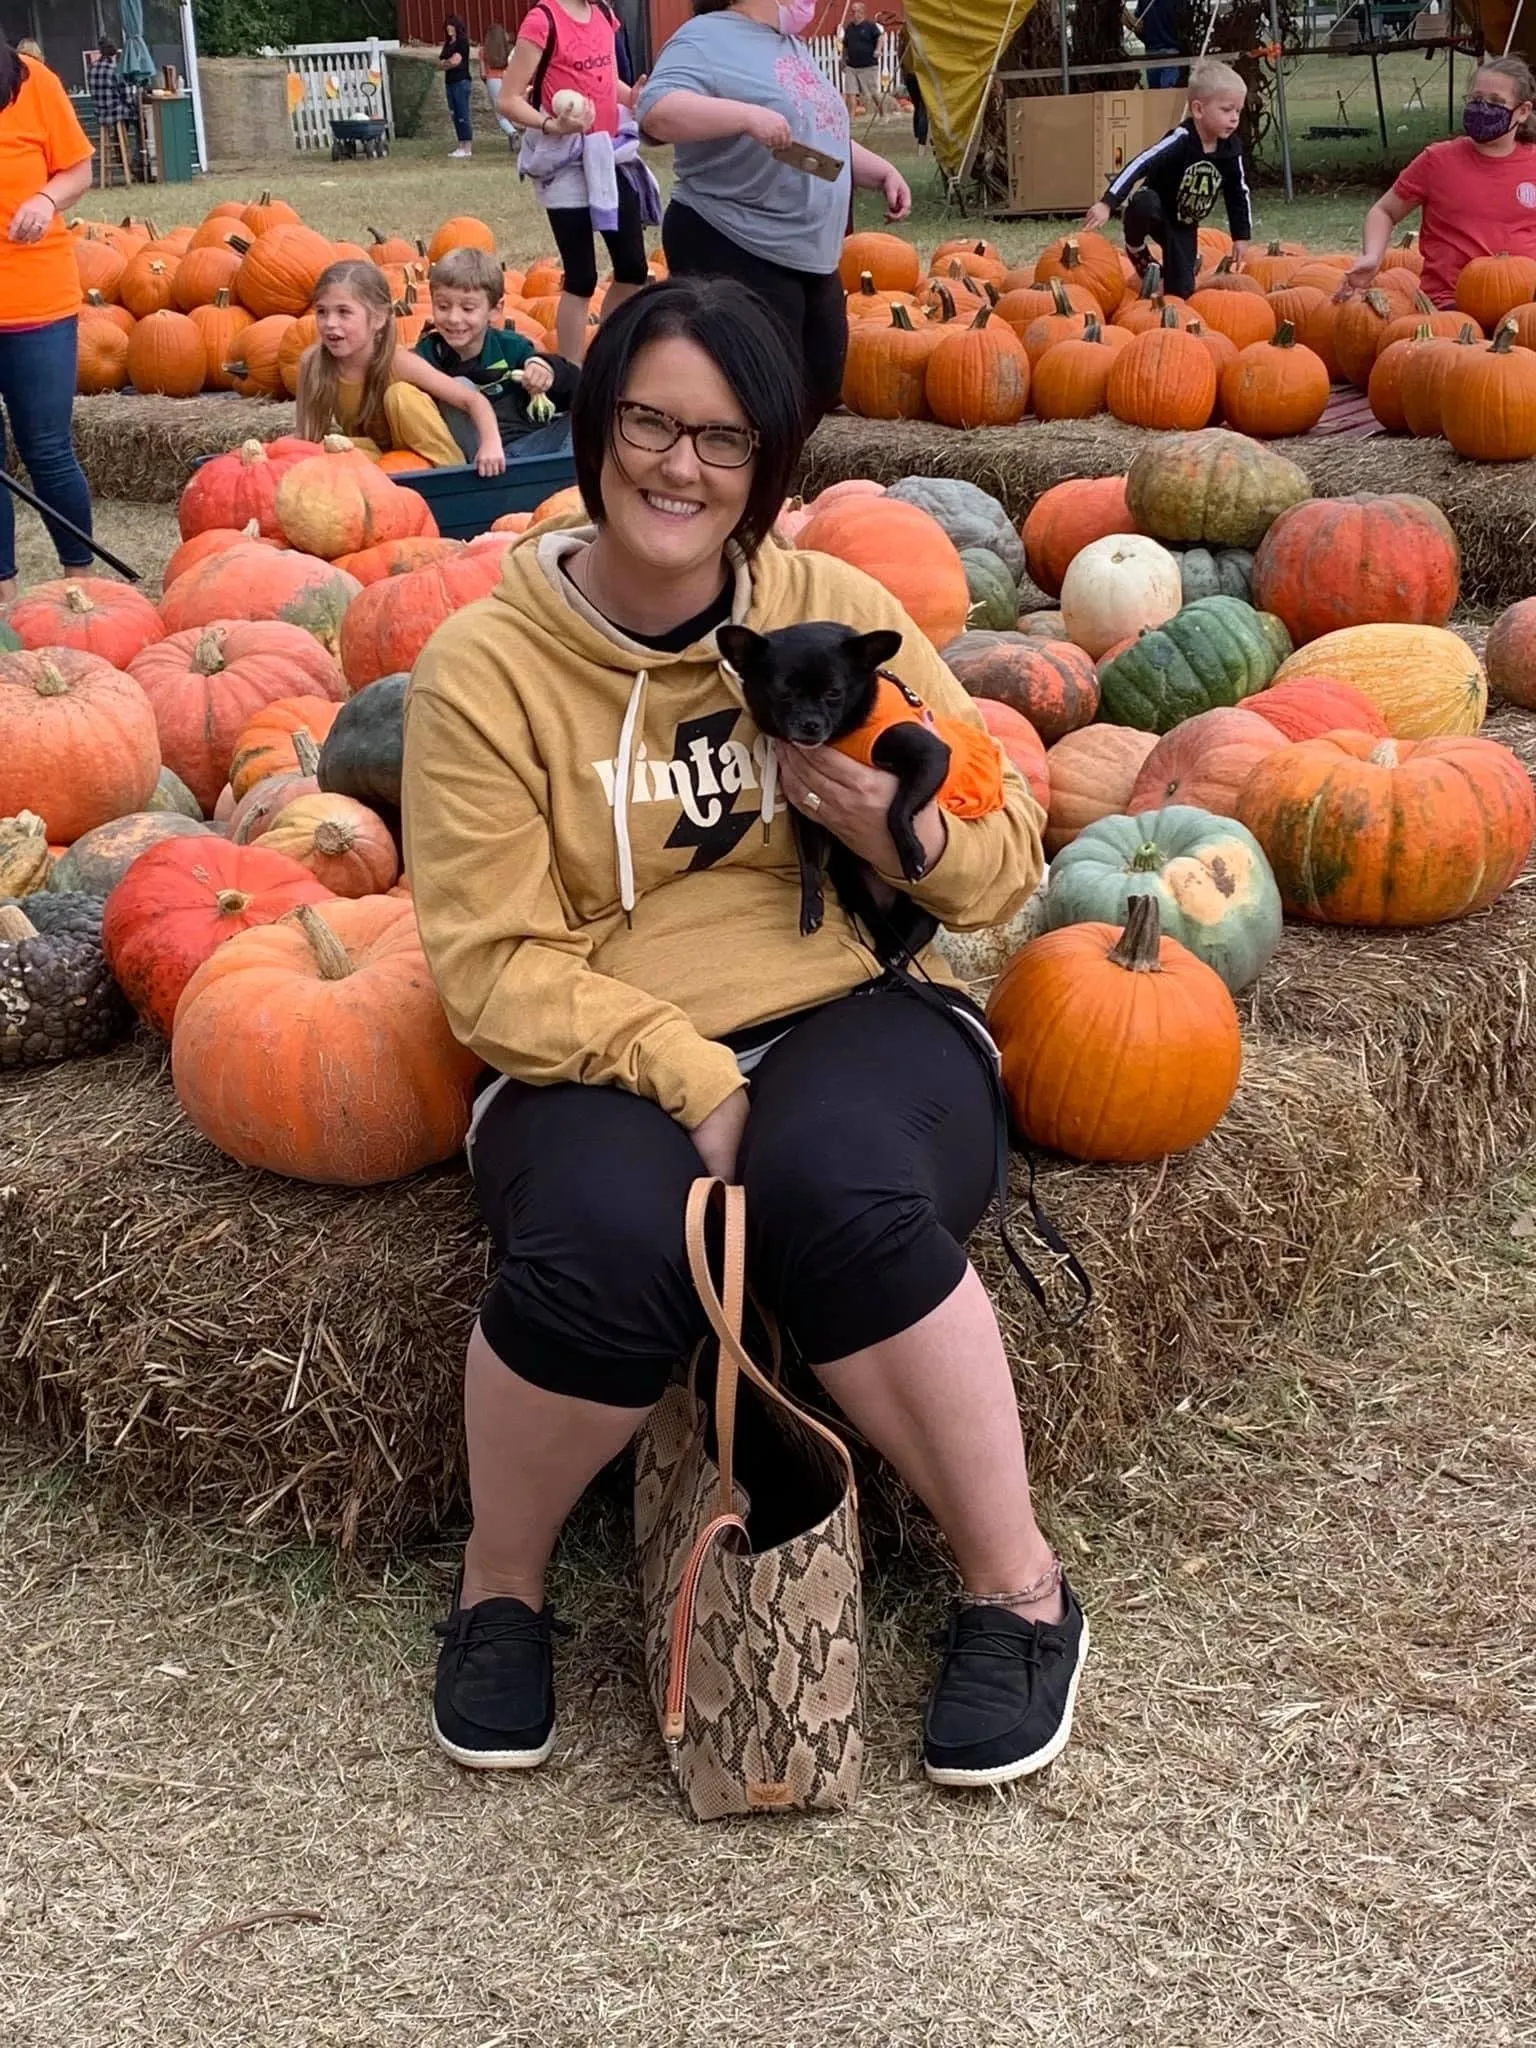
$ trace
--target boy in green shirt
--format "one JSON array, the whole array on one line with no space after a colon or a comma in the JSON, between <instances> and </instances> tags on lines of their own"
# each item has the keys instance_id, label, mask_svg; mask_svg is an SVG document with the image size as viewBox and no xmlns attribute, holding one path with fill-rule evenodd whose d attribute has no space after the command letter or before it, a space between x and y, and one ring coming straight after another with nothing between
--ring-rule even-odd
<instances>
[{"instance_id":1,"label":"boy in green shirt","mask_svg":"<svg viewBox=\"0 0 1536 2048\"><path fill-rule=\"evenodd\" d=\"M476 249L453 249L433 265L429 278L433 323L416 344L416 352L443 372L472 382L493 407L507 455L559 452L569 445L569 410L580 370L562 358L541 356L528 339L514 330L491 327L491 315L503 298L503 271L495 255ZM468 416L444 411L445 421L471 461L475 450L464 437L459 423Z\"/></svg>"}]
</instances>

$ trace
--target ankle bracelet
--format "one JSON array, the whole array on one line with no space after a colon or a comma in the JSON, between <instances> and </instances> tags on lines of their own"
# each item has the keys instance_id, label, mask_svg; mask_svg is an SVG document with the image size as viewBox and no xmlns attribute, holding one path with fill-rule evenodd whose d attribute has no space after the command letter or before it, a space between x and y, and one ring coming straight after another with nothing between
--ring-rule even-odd
<instances>
[{"instance_id":1,"label":"ankle bracelet","mask_svg":"<svg viewBox=\"0 0 1536 2048\"><path fill-rule=\"evenodd\" d=\"M990 1593L977 1593L963 1589L960 1604L968 1606L1007 1607L1030 1604L1047 1598L1061 1589L1063 1574L1060 1558L1053 1555L1050 1564L1038 1577L1023 1588L1013 1591Z\"/></svg>"}]
</instances>

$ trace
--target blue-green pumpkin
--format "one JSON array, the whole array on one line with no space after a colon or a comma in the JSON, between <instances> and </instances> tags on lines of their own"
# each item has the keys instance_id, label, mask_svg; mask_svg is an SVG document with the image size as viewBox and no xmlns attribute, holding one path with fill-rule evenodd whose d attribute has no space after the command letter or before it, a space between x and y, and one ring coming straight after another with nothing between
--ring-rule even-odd
<instances>
[{"instance_id":1,"label":"blue-green pumpkin","mask_svg":"<svg viewBox=\"0 0 1536 2048\"><path fill-rule=\"evenodd\" d=\"M1025 574L1023 542L1001 501L977 485L960 478L911 476L889 487L889 497L914 504L934 517L959 551L979 547L997 554L1017 583Z\"/></svg>"},{"instance_id":2,"label":"blue-green pumpkin","mask_svg":"<svg viewBox=\"0 0 1536 2048\"><path fill-rule=\"evenodd\" d=\"M1045 907L1048 929L1091 921L1123 926L1131 898L1148 893L1157 897L1162 929L1211 967L1234 994L1254 980L1276 949L1282 934L1282 905L1276 882L1257 839L1239 823L1189 806L1177 805L1135 816L1111 815L1091 824L1053 858Z\"/></svg>"},{"instance_id":3,"label":"blue-green pumpkin","mask_svg":"<svg viewBox=\"0 0 1536 2048\"><path fill-rule=\"evenodd\" d=\"M1100 676L1102 717L1109 721L1162 735L1193 715L1221 706L1230 706L1266 687L1293 647L1282 621L1234 597L1216 595L1190 602L1162 626L1144 630L1132 644L1104 665Z\"/></svg>"},{"instance_id":4,"label":"blue-green pumpkin","mask_svg":"<svg viewBox=\"0 0 1536 2048\"><path fill-rule=\"evenodd\" d=\"M1194 547L1185 550L1178 556L1183 604L1187 604L1212 595L1228 595L1251 603L1254 553L1241 549L1213 549Z\"/></svg>"},{"instance_id":5,"label":"blue-green pumpkin","mask_svg":"<svg viewBox=\"0 0 1536 2048\"><path fill-rule=\"evenodd\" d=\"M991 549L976 547L960 550L960 557L965 570L971 603L967 619L967 628L1010 632L1015 629L1019 607L1019 593L1016 583L1001 558Z\"/></svg>"}]
</instances>

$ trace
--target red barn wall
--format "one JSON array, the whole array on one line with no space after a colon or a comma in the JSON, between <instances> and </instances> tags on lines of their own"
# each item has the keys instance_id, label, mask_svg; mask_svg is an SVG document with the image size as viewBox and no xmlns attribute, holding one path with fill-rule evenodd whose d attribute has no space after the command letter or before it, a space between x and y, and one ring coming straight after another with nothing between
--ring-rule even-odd
<instances>
[{"instance_id":1,"label":"red barn wall","mask_svg":"<svg viewBox=\"0 0 1536 2048\"><path fill-rule=\"evenodd\" d=\"M466 20L472 40L477 44L491 23L498 21L514 32L533 0L434 0L397 0L397 30L400 40L441 44L442 22L448 12L458 12ZM676 29L692 18L692 0L648 0L653 54ZM825 0L810 33L816 35L836 34L845 17L844 0ZM883 19L898 21L903 18L902 0L875 0L870 12Z\"/></svg>"}]
</instances>

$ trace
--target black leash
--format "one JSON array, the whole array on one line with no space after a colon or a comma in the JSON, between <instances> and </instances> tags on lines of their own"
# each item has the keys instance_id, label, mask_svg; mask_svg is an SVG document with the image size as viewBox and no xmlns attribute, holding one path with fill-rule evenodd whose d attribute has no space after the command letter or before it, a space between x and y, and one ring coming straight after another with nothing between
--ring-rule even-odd
<instances>
[{"instance_id":1,"label":"black leash","mask_svg":"<svg viewBox=\"0 0 1536 2048\"><path fill-rule=\"evenodd\" d=\"M139 583L141 574L99 543L50 505L44 503L28 487L0 467L0 484L44 517L52 525L62 529L90 550L93 554L131 582Z\"/></svg>"}]
</instances>

